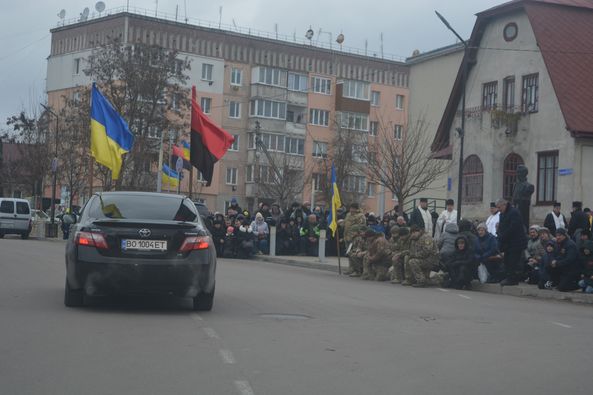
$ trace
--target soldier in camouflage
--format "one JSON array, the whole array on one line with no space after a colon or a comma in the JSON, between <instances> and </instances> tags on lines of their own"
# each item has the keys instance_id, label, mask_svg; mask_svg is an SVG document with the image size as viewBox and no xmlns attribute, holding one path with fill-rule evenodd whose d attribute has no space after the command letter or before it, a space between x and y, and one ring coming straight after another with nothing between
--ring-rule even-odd
<instances>
[{"instance_id":1,"label":"soldier in camouflage","mask_svg":"<svg viewBox=\"0 0 593 395\"><path fill-rule=\"evenodd\" d=\"M346 243L346 248L353 240L355 232L356 233L354 229L359 225L366 226L366 219L364 215L361 211L357 203L352 203L349 208L349 212L346 216L344 222L344 239Z\"/></svg>"},{"instance_id":2,"label":"soldier in camouflage","mask_svg":"<svg viewBox=\"0 0 593 395\"><path fill-rule=\"evenodd\" d=\"M366 252L366 241L363 236L366 231L366 226L362 225L356 225L351 228L352 242L352 247L350 247L350 251L348 252L349 270L344 274L353 277L360 277L362 273L363 267L363 259Z\"/></svg>"},{"instance_id":3,"label":"soldier in camouflage","mask_svg":"<svg viewBox=\"0 0 593 395\"><path fill-rule=\"evenodd\" d=\"M385 281L389 280L388 270L391 265L391 259L392 253L390 244L386 239L384 233L371 228L366 231L365 235L368 245L368 250L363 259L363 273L361 279L366 280Z\"/></svg>"},{"instance_id":4,"label":"soldier in camouflage","mask_svg":"<svg viewBox=\"0 0 593 395\"><path fill-rule=\"evenodd\" d=\"M425 234L423 230L417 226L412 226L410 230L409 255L408 261L405 265L405 279L402 285L411 285L415 287L423 287L428 285L430 272L433 267L438 260L438 252L433 239L430 234Z\"/></svg>"},{"instance_id":5,"label":"soldier in camouflage","mask_svg":"<svg viewBox=\"0 0 593 395\"><path fill-rule=\"evenodd\" d=\"M391 283L396 284L401 284L404 278L404 268L407 261L408 256L409 244L409 239L410 231L408 227L400 227L398 231L397 242L393 246L392 264L391 279Z\"/></svg>"}]
</instances>

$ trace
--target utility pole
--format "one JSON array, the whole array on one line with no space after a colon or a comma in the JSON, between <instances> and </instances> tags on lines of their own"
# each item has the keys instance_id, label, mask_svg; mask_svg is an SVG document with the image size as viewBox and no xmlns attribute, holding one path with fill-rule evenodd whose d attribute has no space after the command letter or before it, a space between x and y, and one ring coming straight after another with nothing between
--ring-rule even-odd
<instances>
[{"instance_id":1,"label":"utility pole","mask_svg":"<svg viewBox=\"0 0 593 395\"><path fill-rule=\"evenodd\" d=\"M256 120L255 123L255 155L254 178L256 189L256 200L254 204L254 208L257 208L259 201L260 187L259 182L260 184L260 167L259 163L260 157L259 149L260 145L260 140L261 142L260 135L261 129L260 122Z\"/></svg>"},{"instance_id":2,"label":"utility pole","mask_svg":"<svg viewBox=\"0 0 593 395\"><path fill-rule=\"evenodd\" d=\"M468 44L452 27L449 23L439 12L435 11L436 14L442 22L460 41L464 47L464 54L462 62L462 73L461 86L462 90L461 117L461 127L456 129L459 134L460 140L460 150L458 174L457 220L458 224L461 219L462 207L463 175L464 148L465 126L466 91L468 72L468 58L470 55Z\"/></svg>"},{"instance_id":3,"label":"utility pole","mask_svg":"<svg viewBox=\"0 0 593 395\"><path fill-rule=\"evenodd\" d=\"M55 142L54 158L53 158L51 163L52 179L52 192L50 212L52 229L52 233L55 225L55 197L57 180L58 160L58 138L59 120L59 116L49 107L45 105L41 104L41 105L47 112L49 114L53 115L56 119ZM56 232L51 234L57 235L57 228Z\"/></svg>"}]
</instances>

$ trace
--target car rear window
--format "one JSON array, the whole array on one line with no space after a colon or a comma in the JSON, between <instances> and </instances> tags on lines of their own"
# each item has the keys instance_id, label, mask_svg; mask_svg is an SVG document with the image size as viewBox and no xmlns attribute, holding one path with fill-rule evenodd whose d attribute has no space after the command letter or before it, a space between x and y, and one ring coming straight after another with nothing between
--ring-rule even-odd
<instances>
[{"instance_id":1,"label":"car rear window","mask_svg":"<svg viewBox=\"0 0 593 395\"><path fill-rule=\"evenodd\" d=\"M17 214L22 214L26 215L30 214L30 210L29 205L25 202L16 202L16 208Z\"/></svg>"},{"instance_id":2,"label":"car rear window","mask_svg":"<svg viewBox=\"0 0 593 395\"><path fill-rule=\"evenodd\" d=\"M5 200L0 203L0 213L3 213L14 214L14 202L12 201Z\"/></svg>"},{"instance_id":3,"label":"car rear window","mask_svg":"<svg viewBox=\"0 0 593 395\"><path fill-rule=\"evenodd\" d=\"M89 209L88 216L94 218L133 219L156 220L171 220L178 221L199 222L198 214L192 203L186 199L170 196L142 195L125 195L107 195L94 199Z\"/></svg>"}]
</instances>

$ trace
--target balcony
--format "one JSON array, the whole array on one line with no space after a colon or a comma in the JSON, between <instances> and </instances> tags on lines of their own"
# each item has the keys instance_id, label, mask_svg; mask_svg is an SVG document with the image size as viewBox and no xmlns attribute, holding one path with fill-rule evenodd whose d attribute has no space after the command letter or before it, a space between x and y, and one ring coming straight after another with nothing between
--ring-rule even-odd
<instances>
[{"instance_id":1,"label":"balcony","mask_svg":"<svg viewBox=\"0 0 593 395\"><path fill-rule=\"evenodd\" d=\"M271 100L280 101L286 101L288 96L287 89L279 87L260 84L251 84L250 98L266 98Z\"/></svg>"},{"instance_id":2,"label":"balcony","mask_svg":"<svg viewBox=\"0 0 593 395\"><path fill-rule=\"evenodd\" d=\"M256 122L259 122L261 132L284 133L286 126L284 126L288 123L284 120L280 120L264 118L256 117L250 117L248 123L248 131L255 131Z\"/></svg>"},{"instance_id":3,"label":"balcony","mask_svg":"<svg viewBox=\"0 0 593 395\"><path fill-rule=\"evenodd\" d=\"M303 136L303 138L306 134L306 124L302 123L286 122L286 133L290 135Z\"/></svg>"},{"instance_id":4,"label":"balcony","mask_svg":"<svg viewBox=\"0 0 593 395\"><path fill-rule=\"evenodd\" d=\"M306 107L308 102L308 96L307 92L295 91L288 90L287 98L286 99L289 104L297 106Z\"/></svg>"}]
</instances>

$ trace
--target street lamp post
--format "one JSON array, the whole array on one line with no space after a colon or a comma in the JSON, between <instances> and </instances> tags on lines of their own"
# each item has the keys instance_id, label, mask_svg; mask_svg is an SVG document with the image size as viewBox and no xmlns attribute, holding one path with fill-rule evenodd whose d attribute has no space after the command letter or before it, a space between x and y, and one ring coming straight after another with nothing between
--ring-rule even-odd
<instances>
[{"instance_id":1,"label":"street lamp post","mask_svg":"<svg viewBox=\"0 0 593 395\"><path fill-rule=\"evenodd\" d=\"M58 136L59 120L59 116L47 106L42 104L41 105L49 114L53 115L56 119L55 142L55 147L54 158L52 159L51 168L53 176L52 181L52 192L50 212L52 228L55 223L55 198L57 178L58 156Z\"/></svg>"},{"instance_id":2,"label":"street lamp post","mask_svg":"<svg viewBox=\"0 0 593 395\"><path fill-rule=\"evenodd\" d=\"M460 41L464 47L464 55L462 61L462 78L461 82L462 88L461 122L461 127L456 129L459 134L460 140L460 151L458 175L458 187L457 210L457 222L459 222L461 218L462 204L463 178L464 143L465 131L465 117L466 99L467 71L468 58L469 54L467 42L456 32L445 18L437 11L434 12L442 22Z\"/></svg>"}]
</instances>

